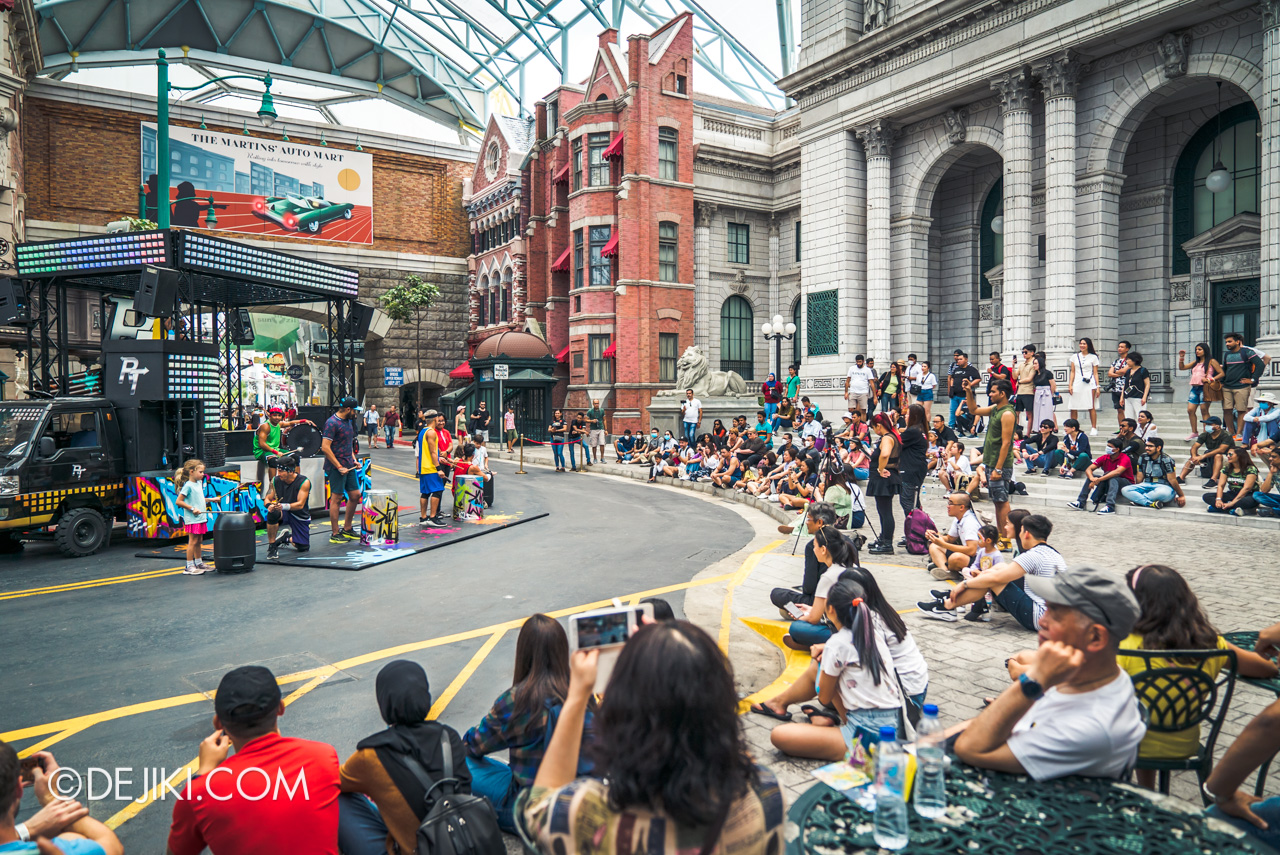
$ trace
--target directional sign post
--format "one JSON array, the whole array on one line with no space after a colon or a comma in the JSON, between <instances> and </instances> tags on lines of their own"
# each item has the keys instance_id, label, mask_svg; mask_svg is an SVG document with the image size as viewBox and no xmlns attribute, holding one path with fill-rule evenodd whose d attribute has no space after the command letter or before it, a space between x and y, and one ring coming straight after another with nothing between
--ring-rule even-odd
<instances>
[{"instance_id":1,"label":"directional sign post","mask_svg":"<svg viewBox=\"0 0 1280 855\"><path fill-rule=\"evenodd\" d=\"M505 411L503 395L503 381L509 378L509 364L495 364L493 368L498 391L496 407L496 415L499 420L499 430L500 434L503 416ZM490 420L494 419L494 414L490 414Z\"/></svg>"}]
</instances>

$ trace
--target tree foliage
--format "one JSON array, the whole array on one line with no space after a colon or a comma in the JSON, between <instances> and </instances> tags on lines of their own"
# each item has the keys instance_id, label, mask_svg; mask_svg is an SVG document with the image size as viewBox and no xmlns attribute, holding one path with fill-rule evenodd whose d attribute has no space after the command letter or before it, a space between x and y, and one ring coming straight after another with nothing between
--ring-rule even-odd
<instances>
[{"instance_id":1,"label":"tree foliage","mask_svg":"<svg viewBox=\"0 0 1280 855\"><path fill-rule=\"evenodd\" d=\"M379 298L382 309L391 320L402 323L413 323L415 328L415 348L418 384L415 388L415 401L420 407L422 374L421 365L421 325L426 311L435 305L441 295L437 285L427 282L417 274L406 274L403 282L392 287Z\"/></svg>"}]
</instances>

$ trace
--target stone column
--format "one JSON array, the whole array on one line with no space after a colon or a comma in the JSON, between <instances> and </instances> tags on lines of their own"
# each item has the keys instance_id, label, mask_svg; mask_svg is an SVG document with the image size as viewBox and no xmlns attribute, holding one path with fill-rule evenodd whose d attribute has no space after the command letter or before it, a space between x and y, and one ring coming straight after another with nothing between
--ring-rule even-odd
<instances>
[{"instance_id":1,"label":"stone column","mask_svg":"<svg viewBox=\"0 0 1280 855\"><path fill-rule=\"evenodd\" d=\"M891 321L892 315L891 292L890 184L891 178L891 153L896 131L888 122L878 120L858 129L856 133L866 152L866 191L867 207L866 230L867 308L866 354L877 359L884 366L891 357Z\"/></svg>"},{"instance_id":2,"label":"stone column","mask_svg":"<svg viewBox=\"0 0 1280 855\"><path fill-rule=\"evenodd\" d=\"M1280 0L1261 0L1264 26L1262 72L1264 89L1260 101L1261 161L1260 202L1261 224L1259 348L1270 355L1280 354L1280 184L1280 110L1280 33ZM1273 373L1266 376L1261 385L1272 390L1280 387L1280 378ZM1280 366L1280 361L1273 360L1270 369Z\"/></svg>"},{"instance_id":3,"label":"stone column","mask_svg":"<svg viewBox=\"0 0 1280 855\"><path fill-rule=\"evenodd\" d=\"M696 206L696 224L694 230L695 342L705 354L711 354L712 322L710 272L711 251L710 246L710 231L716 205L700 202ZM687 345L681 343L681 351Z\"/></svg>"},{"instance_id":4,"label":"stone column","mask_svg":"<svg viewBox=\"0 0 1280 855\"><path fill-rule=\"evenodd\" d=\"M790 312L784 312L781 304L779 284L780 251L779 226L777 215L771 215L769 227L769 261L768 310L770 319L779 314L786 316L785 320L790 321Z\"/></svg>"},{"instance_id":5,"label":"stone column","mask_svg":"<svg viewBox=\"0 0 1280 855\"><path fill-rule=\"evenodd\" d=\"M1005 354L1014 353L1031 340L1030 284L1033 255L1031 228L1032 130L1031 104L1034 96L1034 85L1028 69L1024 68L1003 75L991 82L991 88L999 93L1002 113L1003 135L1003 194L1005 287L1002 350Z\"/></svg>"},{"instance_id":6,"label":"stone column","mask_svg":"<svg viewBox=\"0 0 1280 855\"><path fill-rule=\"evenodd\" d=\"M1079 74L1079 64L1070 51L1065 51L1038 64L1036 71L1042 83L1045 103L1046 258L1045 343L1050 365L1056 368L1065 364L1077 350L1076 340L1076 90Z\"/></svg>"},{"instance_id":7,"label":"stone column","mask_svg":"<svg viewBox=\"0 0 1280 855\"><path fill-rule=\"evenodd\" d=\"M929 287L931 218L913 214L894 220L891 229L892 259L892 324L891 355L895 358L903 358L909 353L916 353L921 360L928 359L929 345L928 315L931 304Z\"/></svg>"},{"instance_id":8,"label":"stone column","mask_svg":"<svg viewBox=\"0 0 1280 855\"><path fill-rule=\"evenodd\" d=\"M1083 176L1076 182L1077 208L1080 223L1076 305L1077 335L1092 338L1101 358L1112 352L1118 339L1119 239L1119 198L1126 177L1119 173L1104 170Z\"/></svg>"}]
</instances>

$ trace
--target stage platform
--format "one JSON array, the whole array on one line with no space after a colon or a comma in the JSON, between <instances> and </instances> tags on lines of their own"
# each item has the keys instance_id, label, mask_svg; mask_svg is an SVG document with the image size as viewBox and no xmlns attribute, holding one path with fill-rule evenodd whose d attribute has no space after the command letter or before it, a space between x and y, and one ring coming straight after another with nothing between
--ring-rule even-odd
<instances>
[{"instance_id":1,"label":"stage platform","mask_svg":"<svg viewBox=\"0 0 1280 855\"><path fill-rule=\"evenodd\" d=\"M257 552L256 565L264 567L274 565L358 571L489 534L549 516L546 512L487 513L483 519L453 521L446 517L447 525L440 529L418 524L418 509L401 506L398 518L399 542L390 546L365 546L357 540L342 544L329 544L330 527L327 519L313 521L311 528L311 544L308 552L299 552L290 545L281 545L279 559L271 560L266 559L267 543L265 531L258 531L256 538ZM173 561L185 559L186 540L180 539L137 552L135 557ZM213 563L212 537L210 533L204 541L204 561ZM277 536L288 531L288 526L282 526Z\"/></svg>"}]
</instances>

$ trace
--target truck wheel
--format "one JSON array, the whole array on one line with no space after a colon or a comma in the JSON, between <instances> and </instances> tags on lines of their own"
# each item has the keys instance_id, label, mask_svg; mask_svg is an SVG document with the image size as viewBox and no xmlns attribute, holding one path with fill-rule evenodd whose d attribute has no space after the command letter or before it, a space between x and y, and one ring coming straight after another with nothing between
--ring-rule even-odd
<instances>
[{"instance_id":1,"label":"truck wheel","mask_svg":"<svg viewBox=\"0 0 1280 855\"><path fill-rule=\"evenodd\" d=\"M72 509L64 514L58 522L54 539L59 549L66 555L72 557L83 557L97 553L106 545L110 528L102 514L92 508L82 507Z\"/></svg>"},{"instance_id":2,"label":"truck wheel","mask_svg":"<svg viewBox=\"0 0 1280 855\"><path fill-rule=\"evenodd\" d=\"M13 554L21 553L25 549L25 544L10 532L0 534L0 555Z\"/></svg>"}]
</instances>

